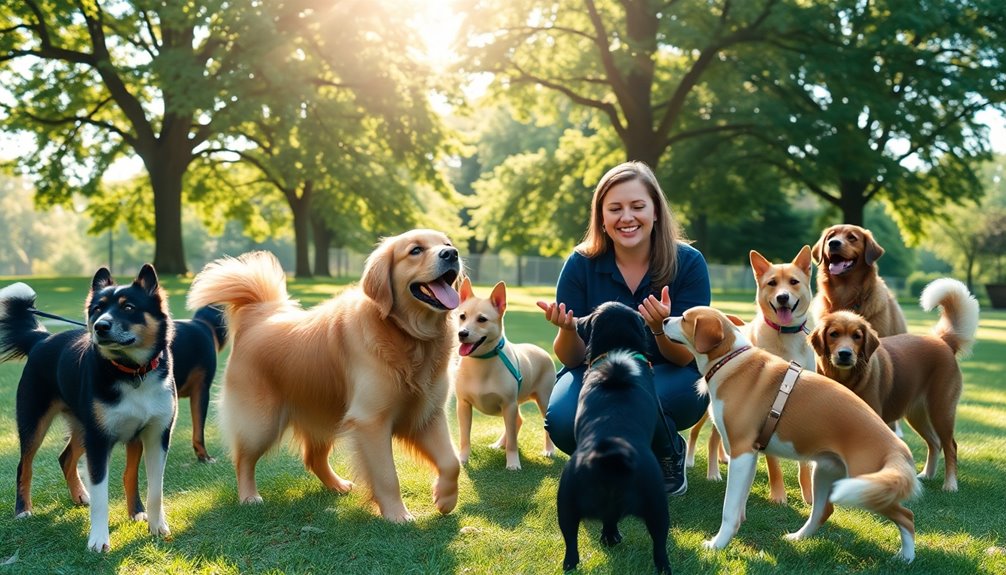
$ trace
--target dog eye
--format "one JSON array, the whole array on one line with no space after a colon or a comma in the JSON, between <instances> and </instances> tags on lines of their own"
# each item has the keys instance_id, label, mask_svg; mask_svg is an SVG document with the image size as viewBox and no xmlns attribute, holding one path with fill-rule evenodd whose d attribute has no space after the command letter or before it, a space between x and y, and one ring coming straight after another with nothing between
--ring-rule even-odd
<instances>
[{"instance_id":1,"label":"dog eye","mask_svg":"<svg viewBox=\"0 0 1006 575\"><path fill-rule=\"evenodd\" d=\"M836 338L840 336L839 332L835 331L829 332L829 337L834 338Z\"/></svg>"},{"instance_id":2,"label":"dog eye","mask_svg":"<svg viewBox=\"0 0 1006 575\"><path fill-rule=\"evenodd\" d=\"M422 247L421 246L417 246L411 249L409 253L414 256L419 255L424 251Z\"/></svg>"},{"instance_id":3,"label":"dog eye","mask_svg":"<svg viewBox=\"0 0 1006 575\"><path fill-rule=\"evenodd\" d=\"M791 284L789 285L797 285L800 283L799 280L794 279L790 279L789 283Z\"/></svg>"},{"instance_id":4,"label":"dog eye","mask_svg":"<svg viewBox=\"0 0 1006 575\"><path fill-rule=\"evenodd\" d=\"M133 304L129 303L125 303L122 307L123 311L127 312L131 312L135 310L135 306Z\"/></svg>"},{"instance_id":5,"label":"dog eye","mask_svg":"<svg viewBox=\"0 0 1006 575\"><path fill-rule=\"evenodd\" d=\"M464 321L466 318L466 314L463 313L459 315L459 319L462 321Z\"/></svg>"},{"instance_id":6,"label":"dog eye","mask_svg":"<svg viewBox=\"0 0 1006 575\"><path fill-rule=\"evenodd\" d=\"M849 236L848 239L849 242L852 243L856 242L859 239L855 236Z\"/></svg>"},{"instance_id":7,"label":"dog eye","mask_svg":"<svg viewBox=\"0 0 1006 575\"><path fill-rule=\"evenodd\" d=\"M478 320L477 318L478 323L484 323L488 321L488 319L484 316L479 316Z\"/></svg>"},{"instance_id":8,"label":"dog eye","mask_svg":"<svg viewBox=\"0 0 1006 575\"><path fill-rule=\"evenodd\" d=\"M853 338L854 340L858 340L862 338L862 336L861 334L857 332L858 333L853 334Z\"/></svg>"},{"instance_id":9,"label":"dog eye","mask_svg":"<svg viewBox=\"0 0 1006 575\"><path fill-rule=\"evenodd\" d=\"M775 287L777 285L777 281L773 279L774 280L770 280L767 284L769 286Z\"/></svg>"}]
</instances>

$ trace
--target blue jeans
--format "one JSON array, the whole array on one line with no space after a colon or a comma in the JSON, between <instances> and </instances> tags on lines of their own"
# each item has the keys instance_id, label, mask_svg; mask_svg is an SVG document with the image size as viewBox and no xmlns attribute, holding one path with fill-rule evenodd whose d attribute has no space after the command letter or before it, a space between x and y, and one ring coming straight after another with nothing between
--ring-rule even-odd
<instances>
[{"instance_id":1,"label":"blue jeans","mask_svg":"<svg viewBox=\"0 0 1006 575\"><path fill-rule=\"evenodd\" d=\"M653 449L658 457L676 454L672 443L681 441L680 436L668 437L667 428L672 433L692 427L705 412L708 405L708 396L700 396L695 389L695 383L701 377L694 363L682 367L671 364L659 364L654 366L654 384L667 427L658 420L654 435ZM560 371L550 399L545 419L545 426L554 444L562 451L571 455L575 449L574 423L580 390L586 368L582 366L571 370Z\"/></svg>"}]
</instances>

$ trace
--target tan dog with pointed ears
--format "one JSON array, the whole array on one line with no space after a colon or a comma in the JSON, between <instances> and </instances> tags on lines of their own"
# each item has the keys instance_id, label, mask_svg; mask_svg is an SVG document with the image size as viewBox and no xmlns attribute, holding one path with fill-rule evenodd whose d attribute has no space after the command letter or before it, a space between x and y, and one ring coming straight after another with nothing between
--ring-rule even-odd
<instances>
[{"instance_id":1,"label":"tan dog with pointed ears","mask_svg":"<svg viewBox=\"0 0 1006 575\"><path fill-rule=\"evenodd\" d=\"M809 310L813 296L811 288L811 248L805 245L790 263L773 264L754 249L748 254L757 286L756 301L758 311L753 321L742 328L752 344L788 361L796 361L806 370L815 371L816 356L806 337L810 332ZM787 499L781 467L777 458L766 456L770 486L770 498L774 503L785 504ZM812 502L810 467L801 463L799 479L803 497L807 503ZM715 457L709 456L707 479L721 480L718 463ZM715 428L709 439L709 454L720 452L720 435ZM691 456L694 451L694 444L698 434L696 429L701 428L701 422L692 429L689 445Z\"/></svg>"},{"instance_id":2,"label":"tan dog with pointed ears","mask_svg":"<svg viewBox=\"0 0 1006 575\"><path fill-rule=\"evenodd\" d=\"M501 281L495 286L488 299L479 298L474 295L469 278L464 278L460 291L461 303L458 309L460 354L461 358L455 377L455 388L457 399L457 413L460 430L460 459L463 464L467 463L470 453L470 441L473 407L487 415L503 415L505 431L493 445L494 449L504 447L506 454L506 469L521 470L518 450L517 437L522 421L518 405L534 398L544 418L555 380L555 366L548 352L533 344L508 342L504 336L503 318L506 307L506 285ZM554 446L546 431L543 455L554 456Z\"/></svg>"},{"instance_id":3,"label":"tan dog with pointed ears","mask_svg":"<svg viewBox=\"0 0 1006 575\"><path fill-rule=\"evenodd\" d=\"M736 325L742 322L710 307L693 307L680 316L664 319L664 334L671 340L686 345L695 357L699 371L704 375L714 419L730 456L722 522L716 537L704 543L707 548L724 549L745 518L745 507L755 473L759 447L768 455L813 462L813 508L804 526L786 537L800 540L813 534L832 512L834 503L865 508L887 517L897 524L901 534L900 557L908 562L915 558L914 514L900 504L921 491L910 450L866 403L845 387L824 376L792 368L789 363L767 351L752 346Z\"/></svg>"}]
</instances>

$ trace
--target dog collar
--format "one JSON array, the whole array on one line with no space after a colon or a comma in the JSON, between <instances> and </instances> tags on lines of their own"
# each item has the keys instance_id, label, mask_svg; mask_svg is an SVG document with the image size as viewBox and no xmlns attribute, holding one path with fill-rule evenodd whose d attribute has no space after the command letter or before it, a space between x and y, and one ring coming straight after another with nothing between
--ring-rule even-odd
<instances>
[{"instance_id":1,"label":"dog collar","mask_svg":"<svg viewBox=\"0 0 1006 575\"><path fill-rule=\"evenodd\" d=\"M770 439L774 432L791 392L804 369L797 362L791 361L777 395L768 415L764 423L760 434L754 445L759 450L764 450L767 446Z\"/></svg>"},{"instance_id":2,"label":"dog collar","mask_svg":"<svg viewBox=\"0 0 1006 575\"><path fill-rule=\"evenodd\" d=\"M500 340L493 350L483 355L469 356L478 359L489 359L496 356L500 357L501 361L517 382L517 387L519 391L523 378L518 366L514 365L502 350L506 343L505 336L501 336Z\"/></svg>"},{"instance_id":3,"label":"dog collar","mask_svg":"<svg viewBox=\"0 0 1006 575\"><path fill-rule=\"evenodd\" d=\"M137 368L132 368L119 363L113 360L109 360L119 371L136 377L140 377L157 368L160 362L160 354L158 354L147 364L144 365Z\"/></svg>"},{"instance_id":4,"label":"dog collar","mask_svg":"<svg viewBox=\"0 0 1006 575\"><path fill-rule=\"evenodd\" d=\"M781 333L788 334L803 332L808 335L810 331L806 326L806 321L797 326L782 326L773 322L767 318L764 318L767 325L772 328Z\"/></svg>"},{"instance_id":5,"label":"dog collar","mask_svg":"<svg viewBox=\"0 0 1006 575\"><path fill-rule=\"evenodd\" d=\"M708 370L704 377L707 382L712 378L714 374L728 362L742 353L752 348L749 344L733 351L721 359Z\"/></svg>"}]
</instances>

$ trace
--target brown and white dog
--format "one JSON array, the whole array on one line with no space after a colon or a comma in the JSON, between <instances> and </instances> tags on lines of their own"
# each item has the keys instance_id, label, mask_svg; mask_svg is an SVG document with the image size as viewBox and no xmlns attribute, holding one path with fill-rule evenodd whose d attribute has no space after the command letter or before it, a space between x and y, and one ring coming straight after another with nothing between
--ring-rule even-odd
<instances>
[{"instance_id":1,"label":"brown and white dog","mask_svg":"<svg viewBox=\"0 0 1006 575\"><path fill-rule=\"evenodd\" d=\"M730 456L722 522L718 534L703 544L708 548L725 548L745 517L745 507L755 473L759 440L772 409L782 412L763 448L767 455L814 462L812 511L805 524L786 538L803 539L813 534L833 510L832 503L867 508L896 522L901 535L900 557L908 562L914 559L914 514L900 504L921 491L910 450L859 397L837 382L816 373L801 372L783 409L778 407L781 385L791 364L767 351L752 346L736 325L741 321L705 306L688 309L682 317L665 318L663 329L667 338L686 345L695 357L699 371L703 373L715 422Z\"/></svg>"},{"instance_id":2,"label":"brown and white dog","mask_svg":"<svg viewBox=\"0 0 1006 575\"><path fill-rule=\"evenodd\" d=\"M853 225L835 225L824 230L812 249L813 260L818 264L817 293L812 305L812 313L816 325L824 314L840 310L851 310L866 318L881 337L908 332L903 313L896 299L878 273L876 261L886 252L875 240L869 230Z\"/></svg>"},{"instance_id":3,"label":"brown and white dog","mask_svg":"<svg viewBox=\"0 0 1006 575\"><path fill-rule=\"evenodd\" d=\"M459 325L458 337L460 342L459 353L461 357L455 378L461 464L466 464L469 458L473 407L489 415L503 415L505 431L493 445L494 448L504 448L506 455L506 469L521 470L518 450L517 437L522 421L519 411L520 404L533 399L544 417L555 381L555 366L548 352L534 344L508 342L504 335L503 318L506 308L506 287L504 282L498 282L487 299L475 297L469 278L464 278L460 290L461 303L457 310ZM551 457L556 449L546 431L543 455Z\"/></svg>"},{"instance_id":4,"label":"brown and white dog","mask_svg":"<svg viewBox=\"0 0 1006 575\"><path fill-rule=\"evenodd\" d=\"M957 491L957 447L954 435L956 408L962 389L962 376L956 357L967 354L974 341L979 319L979 306L964 284L951 278L942 278L928 284L921 297L921 306L928 311L940 305L941 316L930 335L901 334L881 338L864 318L852 312L842 311L825 315L810 337L818 357L818 371L846 386L858 395L888 423L904 416L928 444L927 463L919 476L928 479L934 476L941 446L944 453L945 465L944 491Z\"/></svg>"},{"instance_id":5,"label":"brown and white dog","mask_svg":"<svg viewBox=\"0 0 1006 575\"><path fill-rule=\"evenodd\" d=\"M742 331L747 336L751 343L788 361L795 361L807 370L814 371L816 356L806 337L810 330L809 311L813 295L811 288L811 250L809 246L804 246L790 263L774 264L755 250L750 251L749 257L757 288L756 298L757 314L751 323L743 326ZM770 484L770 498L774 503L785 504L787 500L781 468L777 458L768 455L767 461ZM714 429L709 439L709 456L707 478L714 480L721 480L718 463L712 454L720 450L720 437L718 431ZM808 465L800 465L800 484L805 502L810 502L812 497L810 471ZM693 463L695 441L705 417L691 431L689 442L689 455Z\"/></svg>"}]
</instances>

